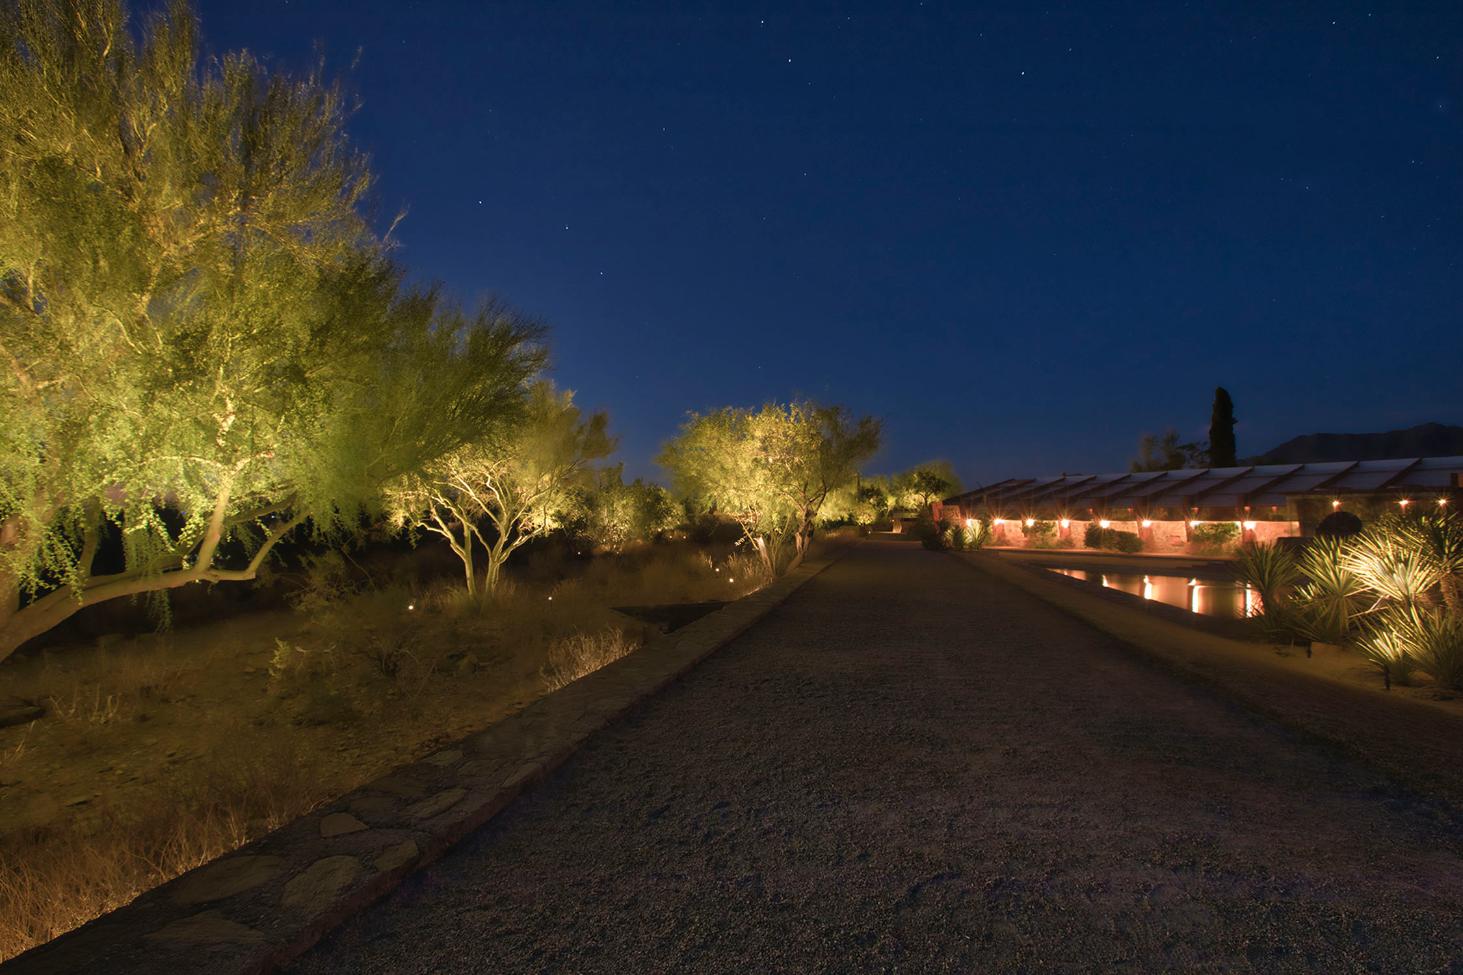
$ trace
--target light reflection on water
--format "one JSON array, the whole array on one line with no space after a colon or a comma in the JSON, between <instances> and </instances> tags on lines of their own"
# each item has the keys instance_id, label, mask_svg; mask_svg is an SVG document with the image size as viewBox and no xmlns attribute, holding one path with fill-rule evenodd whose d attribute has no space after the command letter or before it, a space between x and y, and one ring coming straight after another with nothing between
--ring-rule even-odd
<instances>
[{"instance_id":1,"label":"light reflection on water","mask_svg":"<svg viewBox=\"0 0 1463 975\"><path fill-rule=\"evenodd\" d=\"M1078 569L1053 568L1049 570L1079 580L1099 583L1105 588L1112 588L1200 614L1235 619L1253 616L1259 614L1261 602L1257 592L1251 587L1235 582L1196 579L1186 576L1091 571Z\"/></svg>"}]
</instances>

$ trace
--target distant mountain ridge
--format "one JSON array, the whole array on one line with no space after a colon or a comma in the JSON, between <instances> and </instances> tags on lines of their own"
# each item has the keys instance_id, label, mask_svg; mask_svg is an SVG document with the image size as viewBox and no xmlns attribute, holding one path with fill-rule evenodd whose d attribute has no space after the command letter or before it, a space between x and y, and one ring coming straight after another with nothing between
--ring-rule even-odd
<instances>
[{"instance_id":1,"label":"distant mountain ridge","mask_svg":"<svg viewBox=\"0 0 1463 975\"><path fill-rule=\"evenodd\" d=\"M1375 433L1351 434L1319 433L1299 436L1285 442L1265 453L1247 460L1251 464L1277 464L1356 460L1372 460L1463 455L1463 426L1426 423L1407 429Z\"/></svg>"}]
</instances>

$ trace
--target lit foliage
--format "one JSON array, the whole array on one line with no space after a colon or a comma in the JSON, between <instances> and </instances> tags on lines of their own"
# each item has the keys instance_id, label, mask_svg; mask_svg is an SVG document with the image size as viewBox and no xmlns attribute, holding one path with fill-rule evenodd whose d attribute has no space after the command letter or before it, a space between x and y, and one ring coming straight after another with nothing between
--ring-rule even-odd
<instances>
[{"instance_id":1,"label":"lit foliage","mask_svg":"<svg viewBox=\"0 0 1463 975\"><path fill-rule=\"evenodd\" d=\"M706 415L693 415L660 455L659 463L673 475L676 490L702 510L716 512L736 520L769 576L797 565L804 557L813 527L830 492L854 478L860 463L873 455L879 444L879 422L871 417L855 419L842 407L795 402L765 405L757 411L729 407ZM790 542L793 553L784 566L783 553Z\"/></svg>"},{"instance_id":2,"label":"lit foliage","mask_svg":"<svg viewBox=\"0 0 1463 975\"><path fill-rule=\"evenodd\" d=\"M383 483L451 449L496 417L540 359L523 330L440 312L432 294L404 294L361 210L371 174L345 137L346 99L317 72L293 79L268 72L246 53L199 64L194 18L182 4L152 18L135 37L117 0L19 0L0 9L0 312L0 658L85 605L193 583L252 579L274 544L307 519L322 527L370 503ZM126 568L100 575L95 555L120 537Z\"/></svg>"},{"instance_id":3,"label":"lit foliage","mask_svg":"<svg viewBox=\"0 0 1463 975\"><path fill-rule=\"evenodd\" d=\"M446 539L463 564L468 592L479 591L474 556L480 546L487 559L482 584L489 593L496 589L504 563L520 546L562 525L578 505L592 473L589 465L613 452L615 444L607 432L608 418L601 412L584 418L569 391L557 392L549 382L537 382L529 389L520 414L510 421L481 429L471 442L397 481L389 490L390 510L395 523L410 530L431 532Z\"/></svg>"},{"instance_id":4,"label":"lit foliage","mask_svg":"<svg viewBox=\"0 0 1463 975\"><path fill-rule=\"evenodd\" d=\"M629 543L654 541L680 527L684 513L664 487L638 479L628 484L623 483L623 465L615 465L601 470L594 475L592 487L583 492L581 504L584 520L584 531L592 542L601 548L619 552Z\"/></svg>"},{"instance_id":5,"label":"lit foliage","mask_svg":"<svg viewBox=\"0 0 1463 975\"><path fill-rule=\"evenodd\" d=\"M1379 520L1353 538L1318 537L1309 544L1298 566L1306 579L1286 603L1275 606L1288 614L1296 631L1315 641L1351 644L1381 671L1387 684L1406 682L1414 670L1424 671L1439 685L1463 690L1463 618L1458 611L1457 580L1463 565L1463 521L1449 512L1412 517L1393 515Z\"/></svg>"},{"instance_id":6,"label":"lit foliage","mask_svg":"<svg viewBox=\"0 0 1463 975\"><path fill-rule=\"evenodd\" d=\"M919 465L895 477L892 484L893 507L925 512L932 503L958 493L961 489L961 483L951 464L944 460L932 460Z\"/></svg>"}]
</instances>

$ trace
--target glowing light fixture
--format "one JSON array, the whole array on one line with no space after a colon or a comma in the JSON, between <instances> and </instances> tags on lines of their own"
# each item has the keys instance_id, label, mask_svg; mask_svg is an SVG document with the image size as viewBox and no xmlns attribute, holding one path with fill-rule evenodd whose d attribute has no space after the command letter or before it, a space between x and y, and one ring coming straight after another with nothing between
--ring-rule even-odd
<instances>
[{"instance_id":1,"label":"glowing light fixture","mask_svg":"<svg viewBox=\"0 0 1463 975\"><path fill-rule=\"evenodd\" d=\"M414 611L415 607L415 603L408 603L407 607L406 607L408 611Z\"/></svg>"},{"instance_id":2,"label":"glowing light fixture","mask_svg":"<svg viewBox=\"0 0 1463 975\"><path fill-rule=\"evenodd\" d=\"M1446 505L1449 499L1441 497L1437 499L1437 504L1441 507Z\"/></svg>"},{"instance_id":3,"label":"glowing light fixture","mask_svg":"<svg viewBox=\"0 0 1463 975\"><path fill-rule=\"evenodd\" d=\"M1397 503L1398 503L1400 507L1404 509L1411 503L1410 499L1399 499Z\"/></svg>"},{"instance_id":4,"label":"glowing light fixture","mask_svg":"<svg viewBox=\"0 0 1463 975\"><path fill-rule=\"evenodd\" d=\"M1060 526L1062 529L1066 529L1070 527L1070 520L1066 518L1062 518L1060 521Z\"/></svg>"},{"instance_id":5,"label":"glowing light fixture","mask_svg":"<svg viewBox=\"0 0 1463 975\"><path fill-rule=\"evenodd\" d=\"M1338 499L1332 499L1331 504L1333 510L1338 510L1341 506L1341 501Z\"/></svg>"},{"instance_id":6,"label":"glowing light fixture","mask_svg":"<svg viewBox=\"0 0 1463 975\"><path fill-rule=\"evenodd\" d=\"M1025 526L1030 527L1034 526L1035 522L1035 518L1027 517L1024 522Z\"/></svg>"},{"instance_id":7,"label":"glowing light fixture","mask_svg":"<svg viewBox=\"0 0 1463 975\"><path fill-rule=\"evenodd\" d=\"M1099 519L1099 527L1105 529L1109 528L1111 523L1109 519Z\"/></svg>"},{"instance_id":8,"label":"glowing light fixture","mask_svg":"<svg viewBox=\"0 0 1463 975\"><path fill-rule=\"evenodd\" d=\"M1201 522L1197 520L1189 520L1188 524L1190 528L1196 528L1200 526Z\"/></svg>"},{"instance_id":9,"label":"glowing light fixture","mask_svg":"<svg viewBox=\"0 0 1463 975\"><path fill-rule=\"evenodd\" d=\"M1246 530L1254 530L1256 526L1256 521L1243 521L1243 528Z\"/></svg>"},{"instance_id":10,"label":"glowing light fixture","mask_svg":"<svg viewBox=\"0 0 1463 975\"><path fill-rule=\"evenodd\" d=\"M992 521L993 525L1000 525L1004 524L1004 518L993 518Z\"/></svg>"},{"instance_id":11,"label":"glowing light fixture","mask_svg":"<svg viewBox=\"0 0 1463 975\"><path fill-rule=\"evenodd\" d=\"M1141 526L1144 528L1150 528L1152 525L1152 521L1148 519L1143 519L1141 522Z\"/></svg>"}]
</instances>

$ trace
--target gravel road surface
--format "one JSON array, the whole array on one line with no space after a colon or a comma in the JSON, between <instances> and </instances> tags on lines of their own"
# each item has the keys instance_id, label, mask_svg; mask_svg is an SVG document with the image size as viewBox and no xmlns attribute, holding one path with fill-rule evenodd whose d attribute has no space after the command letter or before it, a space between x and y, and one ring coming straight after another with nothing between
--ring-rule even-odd
<instances>
[{"instance_id":1,"label":"gravel road surface","mask_svg":"<svg viewBox=\"0 0 1463 975\"><path fill-rule=\"evenodd\" d=\"M590 743L546 782L396 894L350 922L296 965L300 975L331 973L668 972L1463 972L1463 826L1444 809L1403 791L1373 772L1148 664L1134 652L1019 590L910 544L866 543L814 579L764 621Z\"/></svg>"}]
</instances>

